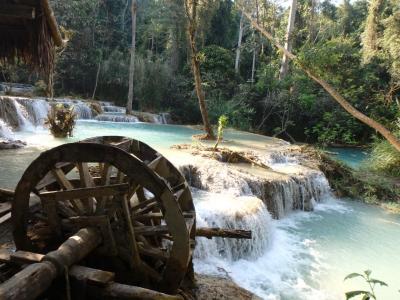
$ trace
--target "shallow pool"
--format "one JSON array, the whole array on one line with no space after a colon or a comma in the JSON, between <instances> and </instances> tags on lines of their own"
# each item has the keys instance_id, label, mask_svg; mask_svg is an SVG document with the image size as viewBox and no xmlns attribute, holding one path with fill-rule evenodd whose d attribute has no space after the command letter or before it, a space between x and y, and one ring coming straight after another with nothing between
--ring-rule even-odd
<instances>
[{"instance_id":1,"label":"shallow pool","mask_svg":"<svg viewBox=\"0 0 400 300\"><path fill-rule=\"evenodd\" d=\"M376 207L352 201L345 201L329 198L323 203L317 205L314 213L298 212L293 213L283 220L270 220L264 226L271 226L270 247L257 259L241 259L235 262L212 258L208 260L196 261L196 270L203 272L219 272L220 268L224 268L238 284L255 292L265 299L310 299L315 300L344 299L344 292L350 290L364 288L363 282L356 280L343 283L343 278L349 273L371 269L373 276L389 283L389 288L377 288L378 299L385 300L400 299L400 227L400 216L390 214ZM101 135L122 135L142 140L162 152L175 143L192 143L191 135L201 132L190 127L137 123L129 124L89 121L78 121L74 138L66 139L56 139L50 136L47 131L38 129L35 133L29 132L16 132L16 137L27 141L30 145L23 149L0 152L0 187L14 188L26 167L41 151L63 143ZM259 149L270 147L279 141L266 137L240 132L228 131L226 137L239 147L247 146ZM352 157L352 152L344 151L343 155ZM353 161L358 161L359 151Z\"/></svg>"}]
</instances>

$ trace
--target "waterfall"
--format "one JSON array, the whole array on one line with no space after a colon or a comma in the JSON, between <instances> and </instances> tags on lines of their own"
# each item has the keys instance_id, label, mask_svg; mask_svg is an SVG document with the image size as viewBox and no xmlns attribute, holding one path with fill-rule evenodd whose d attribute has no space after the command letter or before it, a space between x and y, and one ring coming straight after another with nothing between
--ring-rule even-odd
<instances>
[{"instance_id":1,"label":"waterfall","mask_svg":"<svg viewBox=\"0 0 400 300\"><path fill-rule=\"evenodd\" d=\"M136 116L122 114L110 113L105 113L97 116L94 118L98 121L118 122L132 123L136 123L140 121L139 120Z\"/></svg>"},{"instance_id":2,"label":"waterfall","mask_svg":"<svg viewBox=\"0 0 400 300\"><path fill-rule=\"evenodd\" d=\"M20 98L15 100L16 101L23 105L27 113L29 120L36 126L43 125L49 111L50 107L50 106L46 100L42 99L30 99Z\"/></svg>"},{"instance_id":3,"label":"waterfall","mask_svg":"<svg viewBox=\"0 0 400 300\"><path fill-rule=\"evenodd\" d=\"M160 124L170 124L171 122L171 118L169 113L162 113L158 114L154 114L152 115L152 119L153 123Z\"/></svg>"},{"instance_id":4,"label":"waterfall","mask_svg":"<svg viewBox=\"0 0 400 300\"><path fill-rule=\"evenodd\" d=\"M215 227L231 229L235 229L252 230L252 240L216 238L212 239L202 238L195 239L197 243L194 255L195 259L206 259L210 256L217 258L222 258L230 261L234 261L242 258L255 259L263 255L269 246L272 232L270 224L272 219L265 206L261 200L255 197L249 196L241 196L237 197L229 194L217 194L198 191L194 191L198 227Z\"/></svg>"},{"instance_id":5,"label":"waterfall","mask_svg":"<svg viewBox=\"0 0 400 300\"><path fill-rule=\"evenodd\" d=\"M237 196L254 196L262 200L273 217L279 220L294 210L302 210L309 211L313 210L315 203L321 201L322 198L330 193L330 188L327 180L322 172L305 168L299 165L292 164L288 170L280 168L271 171L265 170L267 176L257 173L257 169L252 169L236 168L232 165L228 165L216 161L211 164L207 161L204 163L181 165L180 169L191 186L203 190L216 193L228 193Z\"/></svg>"},{"instance_id":6,"label":"waterfall","mask_svg":"<svg viewBox=\"0 0 400 300\"><path fill-rule=\"evenodd\" d=\"M103 111L106 112L123 113L125 112L125 108L117 106L111 105L105 105L107 106L102 106Z\"/></svg>"},{"instance_id":7,"label":"waterfall","mask_svg":"<svg viewBox=\"0 0 400 300\"><path fill-rule=\"evenodd\" d=\"M13 134L12 129L8 126L4 120L0 118L0 138L6 139L8 140L12 140L13 138Z\"/></svg>"},{"instance_id":8,"label":"waterfall","mask_svg":"<svg viewBox=\"0 0 400 300\"><path fill-rule=\"evenodd\" d=\"M90 108L89 104L84 102L84 101L79 100L63 99L55 99L55 103L60 103L69 108L73 108L75 113L76 113L78 119L92 119L93 117L92 109Z\"/></svg>"},{"instance_id":9,"label":"waterfall","mask_svg":"<svg viewBox=\"0 0 400 300\"><path fill-rule=\"evenodd\" d=\"M18 121L18 125L20 129L28 131L32 131L34 130L34 126L32 122L29 119L29 115L27 111L24 106L19 103L18 101L14 101L14 104L17 115Z\"/></svg>"}]
</instances>

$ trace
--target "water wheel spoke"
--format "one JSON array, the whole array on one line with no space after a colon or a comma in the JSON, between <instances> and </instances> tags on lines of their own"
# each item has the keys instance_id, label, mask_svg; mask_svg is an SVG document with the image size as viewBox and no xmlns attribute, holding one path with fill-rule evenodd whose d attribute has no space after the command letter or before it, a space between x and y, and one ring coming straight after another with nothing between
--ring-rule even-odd
<instances>
[{"instance_id":1,"label":"water wheel spoke","mask_svg":"<svg viewBox=\"0 0 400 300\"><path fill-rule=\"evenodd\" d=\"M126 176L122 171L118 170L116 180L117 183L123 183L125 180Z\"/></svg>"},{"instance_id":2,"label":"water wheel spoke","mask_svg":"<svg viewBox=\"0 0 400 300\"><path fill-rule=\"evenodd\" d=\"M156 226L138 226L134 228L135 234L138 235L148 236L161 235L168 233L169 233L169 230L167 225L158 225Z\"/></svg>"},{"instance_id":3,"label":"water wheel spoke","mask_svg":"<svg viewBox=\"0 0 400 300\"><path fill-rule=\"evenodd\" d=\"M129 188L128 184L122 183L124 184L117 184L101 186L81 188L61 191L55 191L43 192L38 195L42 198L49 199L53 199L57 201L68 201L71 199L87 199L92 197L109 196L122 195L127 193Z\"/></svg>"},{"instance_id":4,"label":"water wheel spoke","mask_svg":"<svg viewBox=\"0 0 400 300\"><path fill-rule=\"evenodd\" d=\"M109 185L111 181L112 167L112 165L108 163L103 163L99 165L101 171L101 175L99 179L101 185ZM96 210L96 214L100 214L103 213L105 206L106 208L107 202L111 200L111 196L104 196L99 198L99 202L97 204ZM96 180L94 177L93 180L96 185Z\"/></svg>"},{"instance_id":5,"label":"water wheel spoke","mask_svg":"<svg viewBox=\"0 0 400 300\"><path fill-rule=\"evenodd\" d=\"M36 185L36 189L39 190L43 189L50 185L55 184L53 183L57 182L57 179L52 172L48 172ZM57 163L55 166L56 169L64 170L65 171L68 173L70 171L74 168L74 165L70 163Z\"/></svg>"},{"instance_id":6,"label":"water wheel spoke","mask_svg":"<svg viewBox=\"0 0 400 300\"><path fill-rule=\"evenodd\" d=\"M125 138L120 141L112 141L108 143L113 146L121 149L128 152L130 149L132 142L132 140L127 138Z\"/></svg>"},{"instance_id":7,"label":"water wheel spoke","mask_svg":"<svg viewBox=\"0 0 400 300\"><path fill-rule=\"evenodd\" d=\"M57 202L52 200L53 199L48 199L40 197L43 209L47 217L47 222L53 232L57 235L61 235L61 226L60 219L57 212Z\"/></svg>"},{"instance_id":8,"label":"water wheel spoke","mask_svg":"<svg viewBox=\"0 0 400 300\"><path fill-rule=\"evenodd\" d=\"M164 251L158 248L159 247L154 247L147 245L139 245L139 253L145 256L153 257L162 261L165 262L169 259L169 254L165 249Z\"/></svg>"},{"instance_id":9,"label":"water wheel spoke","mask_svg":"<svg viewBox=\"0 0 400 300\"><path fill-rule=\"evenodd\" d=\"M154 196L153 198L148 199L141 202L133 206L132 206L131 210L136 213L136 211L140 211L145 208L149 206L150 205L157 204L157 200Z\"/></svg>"},{"instance_id":10,"label":"water wheel spoke","mask_svg":"<svg viewBox=\"0 0 400 300\"><path fill-rule=\"evenodd\" d=\"M135 230L133 226L129 207L128 199L127 199L125 195L121 200L122 204L122 209L128 229L128 234L130 247L132 258L132 267L136 268L141 266L140 265L141 261L139 254L138 247L136 240L135 234Z\"/></svg>"},{"instance_id":11,"label":"water wheel spoke","mask_svg":"<svg viewBox=\"0 0 400 300\"><path fill-rule=\"evenodd\" d=\"M95 184L93 178L90 173L89 168L87 163L78 163L77 165L81 181L81 186L84 187L91 187L95 186ZM95 200L93 197L88 197L84 204L85 204L86 209L89 214L94 214Z\"/></svg>"},{"instance_id":12,"label":"water wheel spoke","mask_svg":"<svg viewBox=\"0 0 400 300\"><path fill-rule=\"evenodd\" d=\"M51 170L51 172L61 187L66 190L70 190L74 189L74 187L70 181L67 178L64 172L61 168L55 168ZM75 210L79 213L83 213L84 211L84 207L82 203L79 199L71 199L71 203Z\"/></svg>"}]
</instances>

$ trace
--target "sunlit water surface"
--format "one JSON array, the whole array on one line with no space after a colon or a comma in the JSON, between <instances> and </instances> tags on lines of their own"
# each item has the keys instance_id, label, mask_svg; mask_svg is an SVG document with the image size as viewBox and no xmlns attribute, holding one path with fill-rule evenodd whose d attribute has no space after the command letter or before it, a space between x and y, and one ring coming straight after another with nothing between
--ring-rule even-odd
<instances>
[{"instance_id":1,"label":"sunlit water surface","mask_svg":"<svg viewBox=\"0 0 400 300\"><path fill-rule=\"evenodd\" d=\"M400 299L400 217L386 212L378 208L353 201L344 201L328 198L322 203L317 205L314 213L298 212L293 213L286 218L278 221L265 218L265 226L270 226L268 246L260 256L231 261L213 256L196 260L196 268L198 272L211 273L228 273L238 284L254 292L265 299L344 299L344 291L366 288L360 280L342 282L347 273L371 269L373 276L389 283L389 288L376 288L380 299ZM146 124L123 124L79 121L73 139L54 139L46 131L38 129L34 134L27 132L16 133L16 137L27 141L29 146L24 149L0 152L0 187L14 188L26 167L41 151L69 141L74 141L89 137L103 135L122 135L142 140L162 152L174 143L191 143L191 136L200 132L187 127ZM258 148L266 147L271 139L238 132L228 132L227 137L242 146L246 144ZM214 201L212 194L200 197L195 193L195 201L199 211L203 209L202 201Z\"/></svg>"},{"instance_id":2,"label":"sunlit water surface","mask_svg":"<svg viewBox=\"0 0 400 300\"><path fill-rule=\"evenodd\" d=\"M334 147L336 148L331 147L326 149L331 153L331 157L344 163L353 168L358 168L365 162L369 155L367 150L360 148L344 148Z\"/></svg>"}]
</instances>

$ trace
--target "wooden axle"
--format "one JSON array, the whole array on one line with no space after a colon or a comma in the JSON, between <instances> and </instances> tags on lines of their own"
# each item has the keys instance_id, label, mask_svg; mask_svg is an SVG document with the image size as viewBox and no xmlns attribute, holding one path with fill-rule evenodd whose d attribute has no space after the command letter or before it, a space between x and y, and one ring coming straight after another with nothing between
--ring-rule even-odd
<instances>
[{"instance_id":1,"label":"wooden axle","mask_svg":"<svg viewBox=\"0 0 400 300\"><path fill-rule=\"evenodd\" d=\"M78 265L73 265L68 270L68 275L70 278L71 282L77 282L82 283L78 287L86 287L82 290L72 290L73 293L80 296L87 295L91 298L96 299L104 298L109 299L144 300L183 300L184 298L179 295L170 295L155 291L135 286L121 284L114 282L115 274L112 272L100 270ZM13 263L21 266L31 264L16 275L19 279L32 280L31 284L41 289L42 282L37 280L38 276L32 277L32 270L42 273L51 272L56 272L56 268L49 262L40 263L44 259L45 255L23 251L12 252L11 250L0 250L0 262ZM0 291L8 289L10 284L6 285L0 285ZM41 264L45 264L46 268L42 266L36 267ZM21 299L19 298L3 298L6 299ZM13 297L20 297L19 294ZM0 296L3 297L3 292Z\"/></svg>"},{"instance_id":2,"label":"wooden axle","mask_svg":"<svg viewBox=\"0 0 400 300\"><path fill-rule=\"evenodd\" d=\"M209 239L213 238L214 237L233 238L238 239L251 239L252 237L252 231L242 230L223 229L219 228L208 228L205 227L201 228L196 228L196 237L205 237Z\"/></svg>"},{"instance_id":3,"label":"wooden axle","mask_svg":"<svg viewBox=\"0 0 400 300\"><path fill-rule=\"evenodd\" d=\"M73 264L79 261L89 254L93 250L98 247L101 242L101 234L96 228L85 228L80 230L73 236L66 240L57 250L50 252L43 257L39 263L34 263L21 271L2 284L0 286L0 299L5 300L26 300L35 299L50 287L54 279L62 274Z\"/></svg>"}]
</instances>

